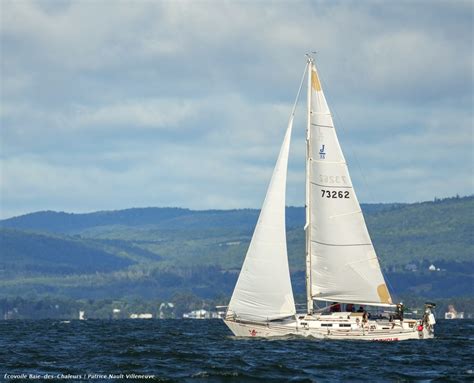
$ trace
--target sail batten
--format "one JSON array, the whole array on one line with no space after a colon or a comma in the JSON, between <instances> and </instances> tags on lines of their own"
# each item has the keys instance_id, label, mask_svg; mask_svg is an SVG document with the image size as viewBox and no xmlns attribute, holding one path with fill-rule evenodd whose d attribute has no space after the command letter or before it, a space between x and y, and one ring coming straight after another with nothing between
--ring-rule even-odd
<instances>
[{"instance_id":1,"label":"sail batten","mask_svg":"<svg viewBox=\"0 0 474 383\"><path fill-rule=\"evenodd\" d=\"M350 186L334 185L325 185L317 183L313 181L311 181L311 184L322 187L340 188L347 188L351 189L354 187Z\"/></svg>"},{"instance_id":2,"label":"sail batten","mask_svg":"<svg viewBox=\"0 0 474 383\"><path fill-rule=\"evenodd\" d=\"M372 243L366 243L348 244L338 244L324 243L319 241L313 240L310 242L316 243L321 245L330 246L372 246Z\"/></svg>"},{"instance_id":3,"label":"sail batten","mask_svg":"<svg viewBox=\"0 0 474 383\"><path fill-rule=\"evenodd\" d=\"M334 127L326 125L317 124L313 123L311 123L311 126L321 127L330 129L334 129Z\"/></svg>"}]
</instances>

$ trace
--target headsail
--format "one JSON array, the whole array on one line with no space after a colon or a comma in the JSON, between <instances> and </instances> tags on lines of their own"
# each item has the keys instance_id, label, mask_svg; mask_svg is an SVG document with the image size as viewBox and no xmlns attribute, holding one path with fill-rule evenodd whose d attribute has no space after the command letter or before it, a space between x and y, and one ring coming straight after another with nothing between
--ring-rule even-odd
<instances>
[{"instance_id":1,"label":"headsail","mask_svg":"<svg viewBox=\"0 0 474 383\"><path fill-rule=\"evenodd\" d=\"M288 156L293 122L293 116L291 116L285 136L258 221L242 268L229 305L228 312L241 318L260 321L277 319L294 315L296 313L290 277L287 254L285 220L285 200Z\"/></svg>"},{"instance_id":2,"label":"headsail","mask_svg":"<svg viewBox=\"0 0 474 383\"><path fill-rule=\"evenodd\" d=\"M293 316L296 312L290 277L288 261L286 239L285 216L286 183L289 151L294 117L296 107L308 66L306 65L292 110L286 132L254 233L229 305L227 314L245 319L260 321L273 320Z\"/></svg>"},{"instance_id":3,"label":"headsail","mask_svg":"<svg viewBox=\"0 0 474 383\"><path fill-rule=\"evenodd\" d=\"M309 241L311 270L310 281L312 298L319 300L379 305L391 305L392 301L380 268L379 262L366 226L364 218L352 184L347 165L338 140L329 108L327 104L315 66L311 61L309 70L311 107L309 130L310 142L309 199L310 226Z\"/></svg>"}]
</instances>

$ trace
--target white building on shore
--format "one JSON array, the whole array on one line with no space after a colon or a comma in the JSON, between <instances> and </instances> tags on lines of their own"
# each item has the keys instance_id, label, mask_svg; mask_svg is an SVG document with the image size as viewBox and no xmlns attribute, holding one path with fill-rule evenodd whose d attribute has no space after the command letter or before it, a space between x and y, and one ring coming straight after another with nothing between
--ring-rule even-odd
<instances>
[{"instance_id":1,"label":"white building on shore","mask_svg":"<svg viewBox=\"0 0 474 383\"><path fill-rule=\"evenodd\" d=\"M448 312L445 313L445 319L464 319L464 312L457 312L454 307L453 305L449 305L448 308Z\"/></svg>"},{"instance_id":2,"label":"white building on shore","mask_svg":"<svg viewBox=\"0 0 474 383\"><path fill-rule=\"evenodd\" d=\"M212 312L201 309L199 310L195 310L188 313L184 313L183 316L184 319L218 319L219 317L218 313L216 312Z\"/></svg>"},{"instance_id":3,"label":"white building on shore","mask_svg":"<svg viewBox=\"0 0 474 383\"><path fill-rule=\"evenodd\" d=\"M130 316L131 319L152 319L153 317L154 316L150 313L132 313Z\"/></svg>"}]
</instances>

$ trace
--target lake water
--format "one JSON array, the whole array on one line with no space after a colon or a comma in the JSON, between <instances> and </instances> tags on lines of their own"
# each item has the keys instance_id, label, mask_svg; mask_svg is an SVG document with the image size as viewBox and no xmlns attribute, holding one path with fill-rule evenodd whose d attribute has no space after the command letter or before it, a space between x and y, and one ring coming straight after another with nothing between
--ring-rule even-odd
<instances>
[{"instance_id":1,"label":"lake water","mask_svg":"<svg viewBox=\"0 0 474 383\"><path fill-rule=\"evenodd\" d=\"M218 320L139 320L105 321L96 320L63 322L56 320L35 321L0 321L0 380L32 380L36 377L44 381L110 381L114 380L180 382L284 382L397 381L439 382L452 381L474 381L474 320L439 321L436 330L436 338L432 340L387 343L354 341L336 341L294 338L269 340L234 338L224 324Z\"/></svg>"}]
</instances>

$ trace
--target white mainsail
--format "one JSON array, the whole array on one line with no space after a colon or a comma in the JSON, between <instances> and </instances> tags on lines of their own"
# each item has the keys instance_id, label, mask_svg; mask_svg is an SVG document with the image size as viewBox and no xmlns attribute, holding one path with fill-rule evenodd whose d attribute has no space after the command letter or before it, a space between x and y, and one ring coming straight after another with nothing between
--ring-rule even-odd
<instances>
[{"instance_id":1,"label":"white mainsail","mask_svg":"<svg viewBox=\"0 0 474 383\"><path fill-rule=\"evenodd\" d=\"M308 198L310 215L307 241L310 254L310 277L310 298L324 301L347 302L360 304L391 305L392 301L380 268L379 263L360 206L353 188L347 165L338 140L330 111L323 92L315 66L311 61L309 73L311 86L309 93L310 100L309 147L310 156Z\"/></svg>"},{"instance_id":2,"label":"white mainsail","mask_svg":"<svg viewBox=\"0 0 474 383\"><path fill-rule=\"evenodd\" d=\"M285 219L285 203L287 167L293 120L293 116L291 116L279 155L249 248L229 305L228 312L233 315L245 319L260 321L277 319L291 316L296 313L290 277L287 254Z\"/></svg>"}]
</instances>

